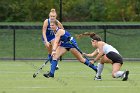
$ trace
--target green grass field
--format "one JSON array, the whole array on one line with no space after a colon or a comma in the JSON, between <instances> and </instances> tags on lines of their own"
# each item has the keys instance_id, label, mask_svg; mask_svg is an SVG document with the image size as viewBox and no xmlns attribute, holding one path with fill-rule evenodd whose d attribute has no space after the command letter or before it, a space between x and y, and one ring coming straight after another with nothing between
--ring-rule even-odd
<instances>
[{"instance_id":1,"label":"green grass field","mask_svg":"<svg viewBox=\"0 0 140 93\"><path fill-rule=\"evenodd\" d=\"M49 63L43 70L36 78L32 78L33 73L37 71L37 69L45 62L43 61L4 61L0 60L0 93L139 93L140 89L140 72L136 72L140 70L140 62L125 62L121 70L127 69L126 68L130 70L129 80L124 82L119 79L115 79L111 77L111 70L112 68L110 64L105 64L105 66L102 77L104 79L101 81L94 81L93 78L95 76L95 72L91 69L82 64L78 62L66 62L64 61L59 63L60 69L56 72L54 80L51 78L47 79L43 77L43 73L49 70ZM16 58L47 58L47 51L44 46L41 39L41 30L16 30ZM107 30L107 42L117 48L124 58L128 57L129 58L139 58L140 53L138 44L140 43L140 36L139 38L140 33L139 29L127 29L123 30L119 29L113 30L115 29ZM13 30L6 30L0 29L0 58L13 58ZM82 51L87 53L91 53L94 49L91 45L90 38L82 38L77 40L78 46ZM109 23L101 22L98 23L94 22L85 22L79 23L75 22L73 23L65 22L64 25L89 25L112 24L116 25L121 24L125 25L134 24L139 24L139 22L135 23L131 23L107 22ZM68 30L74 36L81 33L88 32L92 31L98 33L103 39L104 35L103 30L94 29L92 30L84 30L79 29L75 30ZM29 22L22 23L14 22L16 23L0 23L0 25L42 25L42 22L33 22L29 23ZM74 58L71 53L67 53L63 58Z\"/></svg>"},{"instance_id":2,"label":"green grass field","mask_svg":"<svg viewBox=\"0 0 140 93\"><path fill-rule=\"evenodd\" d=\"M95 72L91 69L82 64L78 62L64 62L66 61L59 62L60 69L56 72L55 77L54 79L50 78L48 79L43 77L42 75L45 71L49 70L49 62L38 75L35 79L33 78L32 77L33 73L42 65L44 61L14 61L16 62L10 61L0 61L0 93L139 93L140 89L140 66L140 62L125 62L122 68L123 71L126 68L130 70L129 80L127 81L121 81L121 79L115 79L111 77L111 70L112 68L110 64L105 64L105 65L102 77L103 81L97 81L93 80L93 78L95 74Z\"/></svg>"}]
</instances>

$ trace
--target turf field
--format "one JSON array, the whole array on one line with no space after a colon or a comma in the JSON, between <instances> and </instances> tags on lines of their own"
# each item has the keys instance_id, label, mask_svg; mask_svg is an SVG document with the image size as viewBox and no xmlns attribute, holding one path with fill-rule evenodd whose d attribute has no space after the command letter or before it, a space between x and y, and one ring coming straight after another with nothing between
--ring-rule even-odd
<instances>
[{"instance_id":1,"label":"turf field","mask_svg":"<svg viewBox=\"0 0 140 93\"><path fill-rule=\"evenodd\" d=\"M127 81L121 81L121 79L113 79L111 76L111 69L112 69L110 64L105 64L105 66L102 77L104 79L101 81L94 81L93 78L95 74L95 72L91 69L82 64L78 62L59 62L60 69L57 71L54 79L51 78L47 79L42 76L42 75L45 71L49 70L49 63L46 65L42 72L38 74L39 75L35 78L36 79L32 78L33 73L42 65L44 61L14 61L16 62L10 61L0 61L0 93L139 93L140 89L140 62L125 62L122 68L123 71L126 68L130 70L129 80Z\"/></svg>"}]
</instances>

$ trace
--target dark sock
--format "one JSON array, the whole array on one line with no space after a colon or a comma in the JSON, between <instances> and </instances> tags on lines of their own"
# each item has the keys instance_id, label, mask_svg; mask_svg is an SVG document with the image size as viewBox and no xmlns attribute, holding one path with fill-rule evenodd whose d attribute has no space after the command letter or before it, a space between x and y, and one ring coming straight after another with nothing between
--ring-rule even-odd
<instances>
[{"instance_id":1,"label":"dark sock","mask_svg":"<svg viewBox=\"0 0 140 93\"><path fill-rule=\"evenodd\" d=\"M88 66L93 69L93 70L97 72L97 66L93 65L95 64L90 64L89 60L86 59L85 63L84 64Z\"/></svg>"},{"instance_id":2,"label":"dark sock","mask_svg":"<svg viewBox=\"0 0 140 93\"><path fill-rule=\"evenodd\" d=\"M51 54L48 54L48 59L50 59L50 64L52 60L52 58Z\"/></svg>"}]
</instances>

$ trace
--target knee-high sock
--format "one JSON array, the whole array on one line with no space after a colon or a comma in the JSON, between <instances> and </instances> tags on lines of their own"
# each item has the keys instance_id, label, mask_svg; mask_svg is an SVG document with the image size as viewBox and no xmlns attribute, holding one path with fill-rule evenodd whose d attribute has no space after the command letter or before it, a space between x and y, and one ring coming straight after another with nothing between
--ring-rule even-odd
<instances>
[{"instance_id":1,"label":"knee-high sock","mask_svg":"<svg viewBox=\"0 0 140 93\"><path fill-rule=\"evenodd\" d=\"M98 63L97 70L97 72L96 77L101 76L102 70L103 72L104 64Z\"/></svg>"},{"instance_id":2,"label":"knee-high sock","mask_svg":"<svg viewBox=\"0 0 140 93\"><path fill-rule=\"evenodd\" d=\"M51 54L48 54L48 59L50 59L50 64L52 60L52 58ZM57 63L57 67L60 67L58 65Z\"/></svg>"},{"instance_id":3,"label":"knee-high sock","mask_svg":"<svg viewBox=\"0 0 140 93\"><path fill-rule=\"evenodd\" d=\"M48 59L50 59L50 64L52 60L52 58L51 54L48 54Z\"/></svg>"},{"instance_id":4,"label":"knee-high sock","mask_svg":"<svg viewBox=\"0 0 140 93\"><path fill-rule=\"evenodd\" d=\"M97 68L94 64L90 64L89 60L86 59L85 63L84 64L88 66L97 72Z\"/></svg>"},{"instance_id":5,"label":"knee-high sock","mask_svg":"<svg viewBox=\"0 0 140 93\"><path fill-rule=\"evenodd\" d=\"M124 71L116 71L118 72L114 73L114 77L117 78L122 77L124 73Z\"/></svg>"},{"instance_id":6,"label":"knee-high sock","mask_svg":"<svg viewBox=\"0 0 140 93\"><path fill-rule=\"evenodd\" d=\"M58 60L52 60L51 63L51 68L50 73L54 75L56 68L58 62L56 61Z\"/></svg>"}]
</instances>

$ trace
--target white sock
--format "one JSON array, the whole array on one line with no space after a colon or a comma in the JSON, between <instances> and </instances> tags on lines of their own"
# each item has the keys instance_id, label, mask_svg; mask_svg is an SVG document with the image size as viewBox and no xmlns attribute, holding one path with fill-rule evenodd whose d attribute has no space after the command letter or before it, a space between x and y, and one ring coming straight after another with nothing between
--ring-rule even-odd
<instances>
[{"instance_id":1,"label":"white sock","mask_svg":"<svg viewBox=\"0 0 140 93\"><path fill-rule=\"evenodd\" d=\"M58 65L58 63L56 67L60 67Z\"/></svg>"},{"instance_id":2,"label":"white sock","mask_svg":"<svg viewBox=\"0 0 140 93\"><path fill-rule=\"evenodd\" d=\"M115 78L118 78L123 76L124 72L125 71L119 71L115 73L114 74Z\"/></svg>"},{"instance_id":3,"label":"white sock","mask_svg":"<svg viewBox=\"0 0 140 93\"><path fill-rule=\"evenodd\" d=\"M96 76L96 77L101 76L102 70L103 72L104 64L98 63L97 71L98 69Z\"/></svg>"}]
</instances>

